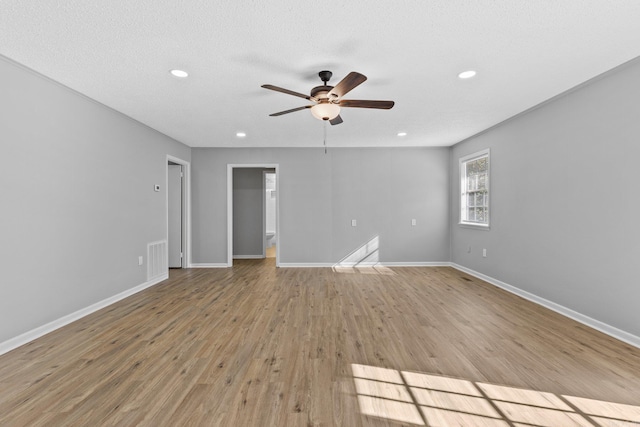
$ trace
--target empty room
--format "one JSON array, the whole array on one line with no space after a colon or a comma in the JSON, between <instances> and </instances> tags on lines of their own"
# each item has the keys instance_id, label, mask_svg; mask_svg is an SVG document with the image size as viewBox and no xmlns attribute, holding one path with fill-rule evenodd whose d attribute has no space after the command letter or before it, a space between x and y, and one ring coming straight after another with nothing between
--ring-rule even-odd
<instances>
[{"instance_id":1,"label":"empty room","mask_svg":"<svg viewBox=\"0 0 640 427\"><path fill-rule=\"evenodd\" d=\"M640 178L640 4L637 0L495 1L432 1L270 2L3 0L0 4L0 144L5 161L0 173L0 260L0 426L383 426L628 427L640 425L640 234L636 230L640 206L636 188Z\"/></svg>"}]
</instances>

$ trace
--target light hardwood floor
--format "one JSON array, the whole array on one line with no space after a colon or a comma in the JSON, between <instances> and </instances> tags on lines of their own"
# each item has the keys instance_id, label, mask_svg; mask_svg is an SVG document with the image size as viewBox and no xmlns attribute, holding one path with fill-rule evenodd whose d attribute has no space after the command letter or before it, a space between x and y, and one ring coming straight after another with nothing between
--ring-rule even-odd
<instances>
[{"instance_id":1,"label":"light hardwood floor","mask_svg":"<svg viewBox=\"0 0 640 427\"><path fill-rule=\"evenodd\" d=\"M640 350L632 347L451 268L275 269L273 260L236 260L232 269L171 270L170 279L104 309L0 357L0 426L391 426L410 425L564 426L573 425L630 426L640 422Z\"/></svg>"},{"instance_id":2,"label":"light hardwood floor","mask_svg":"<svg viewBox=\"0 0 640 427\"><path fill-rule=\"evenodd\" d=\"M274 244L273 246L266 248L266 258L275 258L276 256L276 247Z\"/></svg>"}]
</instances>

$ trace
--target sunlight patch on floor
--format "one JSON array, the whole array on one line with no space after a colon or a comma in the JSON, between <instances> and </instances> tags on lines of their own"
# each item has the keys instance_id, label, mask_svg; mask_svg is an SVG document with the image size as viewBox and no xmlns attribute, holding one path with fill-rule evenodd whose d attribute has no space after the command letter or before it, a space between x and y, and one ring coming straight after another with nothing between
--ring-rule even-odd
<instances>
[{"instance_id":1,"label":"sunlight patch on floor","mask_svg":"<svg viewBox=\"0 0 640 427\"><path fill-rule=\"evenodd\" d=\"M640 406L622 404L486 383L478 382L438 375L397 370L366 365L352 364L352 373L362 415L420 425L426 425L435 427L464 426L506 427L511 425L521 427L591 426L622 427L640 426Z\"/></svg>"},{"instance_id":2,"label":"sunlight patch on floor","mask_svg":"<svg viewBox=\"0 0 640 427\"><path fill-rule=\"evenodd\" d=\"M379 260L380 242L379 236L376 236L371 239L350 253L333 266L333 270L337 273L348 274L360 274L383 275L396 275L391 269L380 264Z\"/></svg>"}]
</instances>

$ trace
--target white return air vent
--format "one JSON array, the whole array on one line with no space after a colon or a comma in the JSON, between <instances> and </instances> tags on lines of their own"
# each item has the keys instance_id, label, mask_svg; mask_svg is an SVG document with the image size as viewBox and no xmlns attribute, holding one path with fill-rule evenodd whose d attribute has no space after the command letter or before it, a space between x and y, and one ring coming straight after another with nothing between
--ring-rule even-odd
<instances>
[{"instance_id":1,"label":"white return air vent","mask_svg":"<svg viewBox=\"0 0 640 427\"><path fill-rule=\"evenodd\" d=\"M148 243L147 248L147 282L166 274L168 270L167 257L167 240L162 240L156 242Z\"/></svg>"}]
</instances>

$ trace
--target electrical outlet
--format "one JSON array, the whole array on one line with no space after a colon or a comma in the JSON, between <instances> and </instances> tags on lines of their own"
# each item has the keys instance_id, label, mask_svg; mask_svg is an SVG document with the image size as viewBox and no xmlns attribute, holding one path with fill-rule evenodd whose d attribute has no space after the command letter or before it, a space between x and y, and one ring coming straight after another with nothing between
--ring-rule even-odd
<instances>
[{"instance_id":1,"label":"electrical outlet","mask_svg":"<svg viewBox=\"0 0 640 427\"><path fill-rule=\"evenodd\" d=\"M417 220L416 219L412 219L411 221L411 225L414 226L418 225L417 224Z\"/></svg>"},{"instance_id":2,"label":"electrical outlet","mask_svg":"<svg viewBox=\"0 0 640 427\"><path fill-rule=\"evenodd\" d=\"M487 249L485 248L483 248L483 253L482 251L483 257L485 257L486 259L487 255Z\"/></svg>"},{"instance_id":3,"label":"electrical outlet","mask_svg":"<svg viewBox=\"0 0 640 427\"><path fill-rule=\"evenodd\" d=\"M138 259L138 265L141 266L143 265L143 256L139 256Z\"/></svg>"},{"instance_id":4,"label":"electrical outlet","mask_svg":"<svg viewBox=\"0 0 640 427\"><path fill-rule=\"evenodd\" d=\"M356 227L357 226L357 222L356 219L352 219L351 221L351 225L352 227Z\"/></svg>"}]
</instances>

